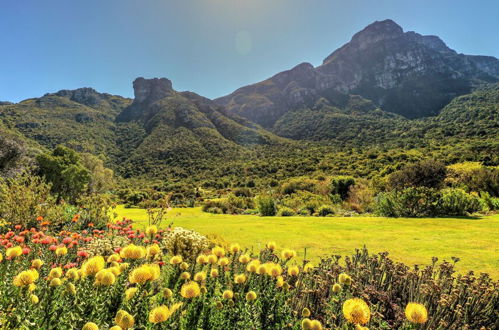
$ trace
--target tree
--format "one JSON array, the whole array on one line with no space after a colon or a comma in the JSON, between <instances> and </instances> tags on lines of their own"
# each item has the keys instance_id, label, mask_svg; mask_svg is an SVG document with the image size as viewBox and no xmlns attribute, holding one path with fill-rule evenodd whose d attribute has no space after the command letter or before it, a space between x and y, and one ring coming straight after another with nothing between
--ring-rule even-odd
<instances>
[{"instance_id":1,"label":"tree","mask_svg":"<svg viewBox=\"0 0 499 330\"><path fill-rule=\"evenodd\" d=\"M80 157L76 151L63 146L58 146L50 153L39 154L36 158L38 165L39 175L45 178L46 181L52 184L52 192L57 195L57 201L64 199L73 204L76 200L86 189L91 180L91 173L81 162Z\"/></svg>"}]
</instances>

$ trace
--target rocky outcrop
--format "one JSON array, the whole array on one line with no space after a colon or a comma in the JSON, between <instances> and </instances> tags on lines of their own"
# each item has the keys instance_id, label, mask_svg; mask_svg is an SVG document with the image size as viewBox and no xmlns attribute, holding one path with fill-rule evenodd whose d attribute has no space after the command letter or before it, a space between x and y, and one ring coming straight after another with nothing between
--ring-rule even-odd
<instances>
[{"instance_id":1,"label":"rocky outcrop","mask_svg":"<svg viewBox=\"0 0 499 330\"><path fill-rule=\"evenodd\" d=\"M272 127L279 118L289 111L314 104L321 96L334 103L345 97L338 94L356 94L371 100L378 106L387 111L397 113L409 118L415 118L436 115L452 98L469 92L478 82L499 82L499 60L493 57L481 56L470 56L457 53L451 49L437 36L424 36L412 31L406 32L392 20L374 22L353 36L349 42L326 57L322 64L316 68L309 64L305 63L259 83L241 88L229 95L214 101L227 107L232 112L254 121L266 127Z\"/></svg>"}]
</instances>

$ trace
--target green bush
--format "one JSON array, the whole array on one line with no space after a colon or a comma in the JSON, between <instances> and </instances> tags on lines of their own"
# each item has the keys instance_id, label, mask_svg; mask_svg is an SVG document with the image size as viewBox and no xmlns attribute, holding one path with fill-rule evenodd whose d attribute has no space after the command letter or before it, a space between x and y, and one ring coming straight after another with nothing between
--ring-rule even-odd
<instances>
[{"instance_id":1,"label":"green bush","mask_svg":"<svg viewBox=\"0 0 499 330\"><path fill-rule=\"evenodd\" d=\"M261 216L275 216L277 211L277 208L274 199L269 195L259 195L256 201L258 210Z\"/></svg>"},{"instance_id":2,"label":"green bush","mask_svg":"<svg viewBox=\"0 0 499 330\"><path fill-rule=\"evenodd\" d=\"M278 215L281 216L292 216L296 215L295 211L293 209L286 207L281 207L279 210Z\"/></svg>"},{"instance_id":3,"label":"green bush","mask_svg":"<svg viewBox=\"0 0 499 330\"><path fill-rule=\"evenodd\" d=\"M452 215L457 216L462 216L477 212L483 210L483 206L481 202L479 197L475 195L466 193L463 189L455 189L449 188L441 191L442 194L439 205L439 211L441 215L450 216Z\"/></svg>"},{"instance_id":4,"label":"green bush","mask_svg":"<svg viewBox=\"0 0 499 330\"><path fill-rule=\"evenodd\" d=\"M332 214L334 214L334 210L332 206L327 205L323 205L319 207L317 212L319 216L324 216L322 217Z\"/></svg>"},{"instance_id":5,"label":"green bush","mask_svg":"<svg viewBox=\"0 0 499 330\"><path fill-rule=\"evenodd\" d=\"M280 190L281 194L285 195L289 195L297 192L298 191L305 191L314 192L316 189L317 181L315 180L310 179L306 178L294 178L282 184Z\"/></svg>"},{"instance_id":6,"label":"green bush","mask_svg":"<svg viewBox=\"0 0 499 330\"><path fill-rule=\"evenodd\" d=\"M441 195L439 191L431 188L423 187L410 187L403 190L396 190L389 192L379 194L376 198L376 208L375 210L378 215L390 217L417 217L434 216L439 215L439 203Z\"/></svg>"},{"instance_id":7,"label":"green bush","mask_svg":"<svg viewBox=\"0 0 499 330\"><path fill-rule=\"evenodd\" d=\"M480 197L485 206L490 210L495 211L495 210L499 210L499 198L497 197L493 197L487 192L481 192L480 195Z\"/></svg>"},{"instance_id":8,"label":"green bush","mask_svg":"<svg viewBox=\"0 0 499 330\"><path fill-rule=\"evenodd\" d=\"M412 187L440 188L442 185L447 173L447 169L443 163L431 160L427 160L425 161L421 161L414 164L407 165L400 170L390 175L389 180L389 185L391 189L396 189L400 190L405 188Z\"/></svg>"},{"instance_id":9,"label":"green bush","mask_svg":"<svg viewBox=\"0 0 499 330\"><path fill-rule=\"evenodd\" d=\"M351 186L355 185L355 180L353 177L349 176L339 176L331 178L331 194L334 195L338 195L340 196L342 200L344 200L348 197L348 193L350 189Z\"/></svg>"}]
</instances>

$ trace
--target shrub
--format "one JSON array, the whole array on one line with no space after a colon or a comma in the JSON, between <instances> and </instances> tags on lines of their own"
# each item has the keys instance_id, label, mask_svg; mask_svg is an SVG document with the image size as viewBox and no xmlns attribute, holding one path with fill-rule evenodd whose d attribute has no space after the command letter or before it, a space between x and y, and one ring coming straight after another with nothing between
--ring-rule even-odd
<instances>
[{"instance_id":1,"label":"shrub","mask_svg":"<svg viewBox=\"0 0 499 330\"><path fill-rule=\"evenodd\" d=\"M358 184L351 186L349 191L347 200L346 201L348 206L353 210L359 213L371 212L373 210L374 198L374 194L373 190L364 184Z\"/></svg>"},{"instance_id":2,"label":"shrub","mask_svg":"<svg viewBox=\"0 0 499 330\"><path fill-rule=\"evenodd\" d=\"M248 188L238 188L234 190L234 195L237 197L251 197L253 196L250 189Z\"/></svg>"},{"instance_id":3,"label":"shrub","mask_svg":"<svg viewBox=\"0 0 499 330\"><path fill-rule=\"evenodd\" d=\"M331 194L334 195L338 195L340 196L342 200L344 200L348 197L348 193L350 189L351 186L355 185L355 180L353 177L349 176L339 176L331 178Z\"/></svg>"},{"instance_id":4,"label":"shrub","mask_svg":"<svg viewBox=\"0 0 499 330\"><path fill-rule=\"evenodd\" d=\"M281 216L292 216L296 215L295 211L293 209L286 207L281 207L279 210L278 215Z\"/></svg>"},{"instance_id":5,"label":"shrub","mask_svg":"<svg viewBox=\"0 0 499 330\"><path fill-rule=\"evenodd\" d=\"M294 178L282 184L280 190L281 194L288 195L295 193L300 190L305 191L314 192L316 188L317 182L316 180L313 180L305 178Z\"/></svg>"},{"instance_id":6,"label":"shrub","mask_svg":"<svg viewBox=\"0 0 499 330\"><path fill-rule=\"evenodd\" d=\"M379 194L376 198L376 213L383 216L392 217L415 217L434 216L439 215L438 209L441 193L437 190L424 187L411 187L400 191L396 190L389 192Z\"/></svg>"},{"instance_id":7,"label":"shrub","mask_svg":"<svg viewBox=\"0 0 499 330\"><path fill-rule=\"evenodd\" d=\"M483 210L483 206L478 196L471 194L466 193L463 189L453 189L451 188L442 190L442 195L439 204L439 210L440 214L448 216L452 215L461 216L469 214Z\"/></svg>"},{"instance_id":8,"label":"shrub","mask_svg":"<svg viewBox=\"0 0 499 330\"><path fill-rule=\"evenodd\" d=\"M390 175L389 180L389 187L392 189L396 189L400 190L405 188L412 187L440 188L442 185L447 173L447 169L443 163L432 160L416 162L415 164L407 165L400 170Z\"/></svg>"},{"instance_id":9,"label":"shrub","mask_svg":"<svg viewBox=\"0 0 499 330\"><path fill-rule=\"evenodd\" d=\"M269 195L262 195L258 196L256 201L258 210L261 216L275 216L277 211L276 205L274 199Z\"/></svg>"},{"instance_id":10,"label":"shrub","mask_svg":"<svg viewBox=\"0 0 499 330\"><path fill-rule=\"evenodd\" d=\"M485 206L490 210L499 210L499 198L490 196L491 195L487 192L481 192L480 195L480 197Z\"/></svg>"},{"instance_id":11,"label":"shrub","mask_svg":"<svg viewBox=\"0 0 499 330\"><path fill-rule=\"evenodd\" d=\"M210 248L210 240L204 236L196 232L179 227L175 227L170 233L164 237L161 243L168 251L172 255L180 255L189 260L193 260L199 254Z\"/></svg>"},{"instance_id":12,"label":"shrub","mask_svg":"<svg viewBox=\"0 0 499 330\"><path fill-rule=\"evenodd\" d=\"M319 216L328 216L326 215L334 214L334 210L331 206L327 205L323 205L318 208L317 212Z\"/></svg>"}]
</instances>

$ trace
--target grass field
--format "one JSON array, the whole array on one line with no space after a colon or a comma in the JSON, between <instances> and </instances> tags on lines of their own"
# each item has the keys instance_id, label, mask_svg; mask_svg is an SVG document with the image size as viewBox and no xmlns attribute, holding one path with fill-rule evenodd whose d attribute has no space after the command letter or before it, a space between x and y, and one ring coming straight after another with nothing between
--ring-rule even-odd
<instances>
[{"instance_id":1,"label":"grass field","mask_svg":"<svg viewBox=\"0 0 499 330\"><path fill-rule=\"evenodd\" d=\"M315 260L324 255L338 254L345 255L364 245L372 252L388 251L393 259L404 262L409 265L430 263L433 256L450 261L453 256L461 258L456 267L460 271L473 270L477 273L486 272L499 279L499 215L476 218L420 218L334 217L263 217L248 215L217 215L202 212L200 208L180 208L170 210L162 225L167 226L171 221L177 226L195 230L203 234L218 234L229 242L236 242L245 247L258 249L264 246L267 241L274 240L279 246L295 249L301 257L306 247L307 256ZM148 216L144 209L126 209L122 206L118 206L116 212L119 217L126 217L135 221L139 227L147 225Z\"/></svg>"}]
</instances>

